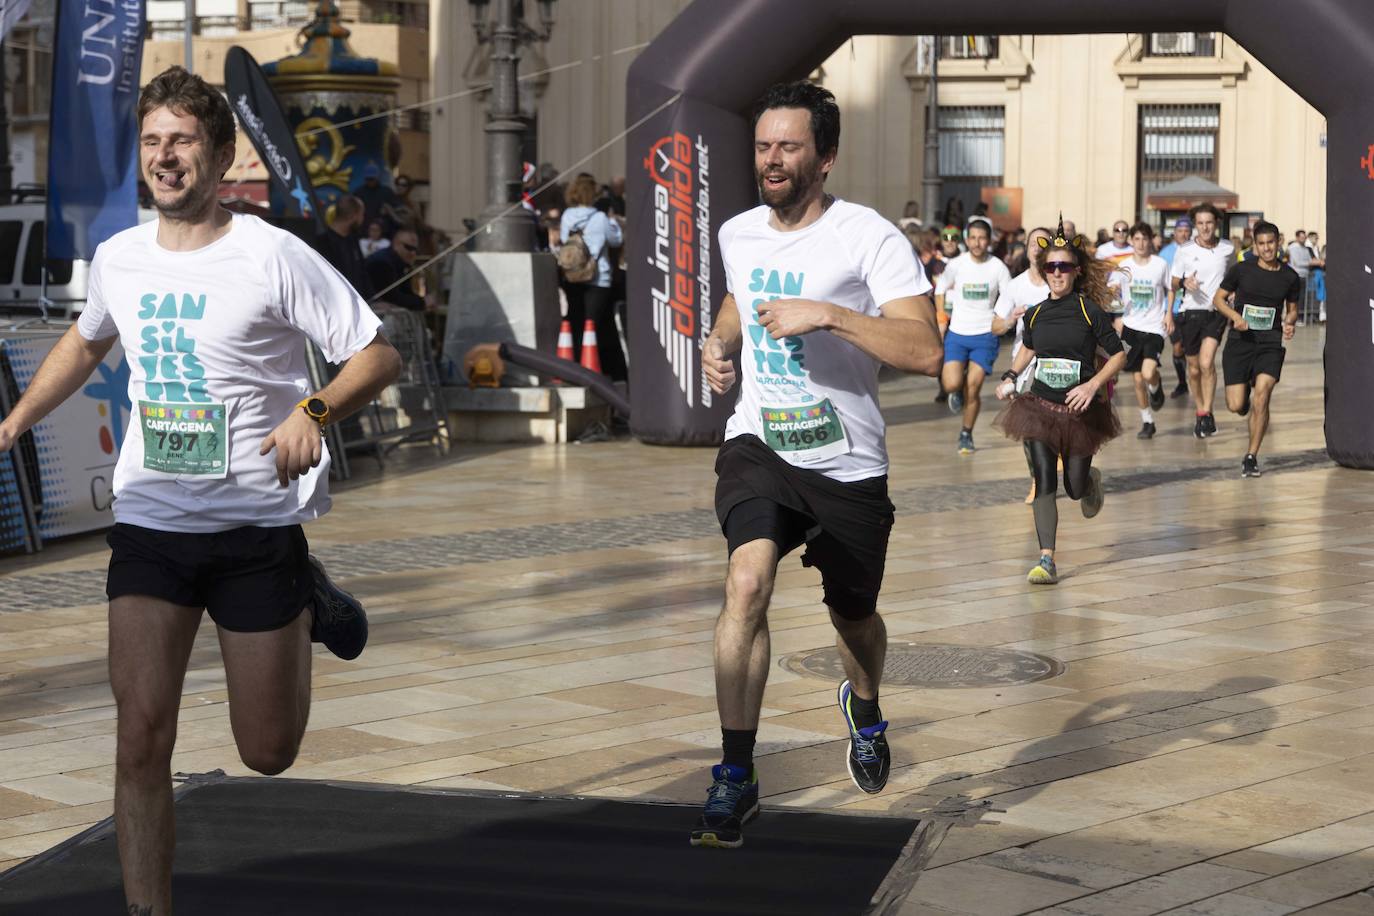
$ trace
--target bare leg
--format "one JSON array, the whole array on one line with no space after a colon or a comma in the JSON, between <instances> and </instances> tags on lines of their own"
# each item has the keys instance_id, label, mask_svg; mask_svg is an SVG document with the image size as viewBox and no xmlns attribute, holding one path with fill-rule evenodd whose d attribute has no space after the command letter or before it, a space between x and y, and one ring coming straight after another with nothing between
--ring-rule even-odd
<instances>
[{"instance_id":1,"label":"bare leg","mask_svg":"<svg viewBox=\"0 0 1374 916\"><path fill-rule=\"evenodd\" d=\"M234 632L219 627L218 634L226 671L232 731L242 760L249 767L266 775L275 775L285 770L294 762L308 719L310 700L311 653L310 634L311 614L303 611L295 620L280 629L261 632Z\"/></svg>"},{"instance_id":2,"label":"bare leg","mask_svg":"<svg viewBox=\"0 0 1374 916\"><path fill-rule=\"evenodd\" d=\"M986 373L980 365L970 362L967 368L967 373L964 388L963 427L972 430L980 412L981 392Z\"/></svg>"},{"instance_id":3,"label":"bare leg","mask_svg":"<svg viewBox=\"0 0 1374 916\"><path fill-rule=\"evenodd\" d=\"M1225 385L1225 397L1227 408L1232 413L1240 413L1244 408L1247 395L1248 384Z\"/></svg>"},{"instance_id":4,"label":"bare leg","mask_svg":"<svg viewBox=\"0 0 1374 916\"><path fill-rule=\"evenodd\" d=\"M1257 456L1269 424L1270 408L1272 392L1277 382L1274 377L1267 374L1261 374L1256 377L1251 398L1251 410L1249 420L1249 453Z\"/></svg>"},{"instance_id":5,"label":"bare leg","mask_svg":"<svg viewBox=\"0 0 1374 916\"><path fill-rule=\"evenodd\" d=\"M772 540L760 539L741 545L732 552L727 573L725 602L715 627L714 660L718 712L724 729L749 730L757 728L770 662L770 640L767 622L767 610L773 588L778 560L778 547Z\"/></svg>"},{"instance_id":6,"label":"bare leg","mask_svg":"<svg viewBox=\"0 0 1374 916\"><path fill-rule=\"evenodd\" d=\"M1188 386L1195 410L1199 412L1203 412L1201 393L1203 386L1203 379L1200 358L1200 354L1196 355L1189 355L1185 357L1187 366Z\"/></svg>"},{"instance_id":7,"label":"bare leg","mask_svg":"<svg viewBox=\"0 0 1374 916\"><path fill-rule=\"evenodd\" d=\"M830 618L836 630L836 645L847 677L855 694L864 700L873 700L878 694L887 648L887 632L881 616L876 613L862 620L847 620L830 610Z\"/></svg>"},{"instance_id":8,"label":"bare leg","mask_svg":"<svg viewBox=\"0 0 1374 916\"><path fill-rule=\"evenodd\" d=\"M943 364L941 375L942 388L947 393L954 394L962 391L965 383L965 364L960 362L947 362Z\"/></svg>"},{"instance_id":9,"label":"bare leg","mask_svg":"<svg viewBox=\"0 0 1374 916\"><path fill-rule=\"evenodd\" d=\"M114 811L119 855L128 912L163 915L172 913L171 880L175 837L170 762L175 741L179 706L187 665L202 611L147 596L122 596L109 602L109 674L118 714Z\"/></svg>"},{"instance_id":10,"label":"bare leg","mask_svg":"<svg viewBox=\"0 0 1374 916\"><path fill-rule=\"evenodd\" d=\"M1198 395L1199 410L1208 414L1212 413L1216 382L1216 357L1219 341L1208 337L1203 339L1198 357L1200 368L1200 387Z\"/></svg>"}]
</instances>

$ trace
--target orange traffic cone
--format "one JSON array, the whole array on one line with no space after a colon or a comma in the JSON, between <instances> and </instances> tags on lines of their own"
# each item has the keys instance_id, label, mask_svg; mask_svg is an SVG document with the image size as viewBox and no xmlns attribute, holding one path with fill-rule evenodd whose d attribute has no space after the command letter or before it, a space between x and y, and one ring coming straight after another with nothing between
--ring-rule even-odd
<instances>
[{"instance_id":1,"label":"orange traffic cone","mask_svg":"<svg viewBox=\"0 0 1374 916\"><path fill-rule=\"evenodd\" d=\"M584 324L581 352L581 365L585 368L597 373L602 371L600 362L594 321L588 318Z\"/></svg>"},{"instance_id":2,"label":"orange traffic cone","mask_svg":"<svg viewBox=\"0 0 1374 916\"><path fill-rule=\"evenodd\" d=\"M561 323L557 341L556 354L557 358L575 361L571 323L565 318ZM564 384L562 379L556 377L551 380L552 384L559 385Z\"/></svg>"},{"instance_id":3,"label":"orange traffic cone","mask_svg":"<svg viewBox=\"0 0 1374 916\"><path fill-rule=\"evenodd\" d=\"M556 356L561 359L575 360L571 323L565 319L561 323L557 343Z\"/></svg>"}]
</instances>

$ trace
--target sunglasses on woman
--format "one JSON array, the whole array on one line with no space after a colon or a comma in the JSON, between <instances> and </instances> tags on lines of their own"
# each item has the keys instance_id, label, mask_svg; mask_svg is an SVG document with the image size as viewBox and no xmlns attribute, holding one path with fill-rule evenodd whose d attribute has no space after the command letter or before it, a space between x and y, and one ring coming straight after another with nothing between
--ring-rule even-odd
<instances>
[{"instance_id":1,"label":"sunglasses on woman","mask_svg":"<svg viewBox=\"0 0 1374 916\"><path fill-rule=\"evenodd\" d=\"M944 233L940 238L944 241L957 241L960 239L960 235L957 233Z\"/></svg>"},{"instance_id":2,"label":"sunglasses on woman","mask_svg":"<svg viewBox=\"0 0 1374 916\"><path fill-rule=\"evenodd\" d=\"M1053 262L1049 262L1044 265L1043 272L1047 274L1053 274L1057 273L1068 274L1075 272L1078 268L1077 264L1072 262L1058 261Z\"/></svg>"}]
</instances>

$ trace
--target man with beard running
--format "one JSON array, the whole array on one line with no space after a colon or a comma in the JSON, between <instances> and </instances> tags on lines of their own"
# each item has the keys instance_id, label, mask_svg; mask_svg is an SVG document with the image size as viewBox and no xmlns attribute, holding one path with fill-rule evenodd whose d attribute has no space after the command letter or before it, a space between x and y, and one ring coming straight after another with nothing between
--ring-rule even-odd
<instances>
[{"instance_id":1,"label":"man with beard running","mask_svg":"<svg viewBox=\"0 0 1374 916\"><path fill-rule=\"evenodd\" d=\"M838 151L841 115L831 93L805 80L770 88L754 110L754 163L762 205L731 218L718 233L728 292L703 351L703 370L714 392L725 394L737 381L731 355L740 354L741 390L716 461L716 509L729 550L725 602L715 628L715 679L723 747L722 762L713 768L707 803L691 835L692 846L738 847L744 825L758 813L759 783L753 755L765 685L772 662L767 614L779 559L804 544L802 563L818 568L846 679L838 687L838 703L849 738L845 766L863 792L879 792L886 783L890 762L878 695L888 639L876 607L894 509L887 495L885 432L876 397L879 365L935 375L943 352L927 282L905 239L892 224L871 209L833 198L823 188Z\"/></svg>"},{"instance_id":2,"label":"man with beard running","mask_svg":"<svg viewBox=\"0 0 1374 916\"><path fill-rule=\"evenodd\" d=\"M1196 231L1193 241L1178 248L1171 267L1171 296L1183 288L1184 298L1176 320L1187 364L1189 384L1196 412L1194 434L1198 439L1213 436L1217 430L1212 411L1216 377L1216 354L1227 324L1226 318L1216 311L1212 300L1235 254L1233 243L1219 237L1221 213L1208 202L1191 209L1188 216Z\"/></svg>"},{"instance_id":3,"label":"man with beard running","mask_svg":"<svg viewBox=\"0 0 1374 916\"><path fill-rule=\"evenodd\" d=\"M233 214L218 205L218 185L235 158L235 125L228 103L216 89L176 66L151 80L139 97L140 166L160 219L116 234L98 247L90 267L87 306L39 369L21 400L0 425L0 452L82 386L118 339L124 347L134 416L116 465L109 573L109 675L117 709L114 818L128 913L170 914L175 831L170 766L187 663L204 611L216 625L226 675L230 725L242 761L262 774L278 774L294 762L306 725L310 703L311 641L321 641L341 658L356 658L367 640L367 620L356 601L333 586L308 551L301 525L329 509L323 427L364 406L399 374L400 356L378 332L379 321L345 279L303 241L252 216ZM344 367L323 390L312 392L304 363L307 340Z\"/></svg>"},{"instance_id":4,"label":"man with beard running","mask_svg":"<svg viewBox=\"0 0 1374 916\"><path fill-rule=\"evenodd\" d=\"M1303 282L1297 270L1279 261L1279 234L1276 225L1261 221L1253 229L1255 260L1233 264L1221 282L1214 298L1215 308L1230 321L1231 328L1223 356L1223 371L1227 408L1241 417L1249 416L1249 443L1242 464L1242 477L1261 476L1257 455L1268 427L1273 388L1278 384L1285 355L1283 341L1293 339L1298 318L1298 300L1302 294Z\"/></svg>"}]
</instances>

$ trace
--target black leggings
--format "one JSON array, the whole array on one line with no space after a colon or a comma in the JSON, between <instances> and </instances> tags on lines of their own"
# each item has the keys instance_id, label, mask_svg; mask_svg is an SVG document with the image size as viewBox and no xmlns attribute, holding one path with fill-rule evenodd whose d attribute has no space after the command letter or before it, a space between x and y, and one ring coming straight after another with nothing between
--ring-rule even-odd
<instances>
[{"instance_id":1,"label":"black leggings","mask_svg":"<svg viewBox=\"0 0 1374 916\"><path fill-rule=\"evenodd\" d=\"M1058 488L1057 462L1060 456L1045 442L1032 439L1025 443L1029 451L1032 472L1036 485L1037 496L1057 493ZM1067 495L1075 501L1087 493L1092 456L1069 456L1064 458L1064 488Z\"/></svg>"},{"instance_id":2,"label":"black leggings","mask_svg":"<svg viewBox=\"0 0 1374 916\"><path fill-rule=\"evenodd\" d=\"M1055 550L1058 519L1056 500L1058 486L1057 461L1060 456L1044 441L1031 439L1024 442L1036 488L1032 506L1039 545L1042 550ZM1087 493L1092 456L1065 456L1064 461L1064 481L1066 493L1075 501L1081 498Z\"/></svg>"}]
</instances>

